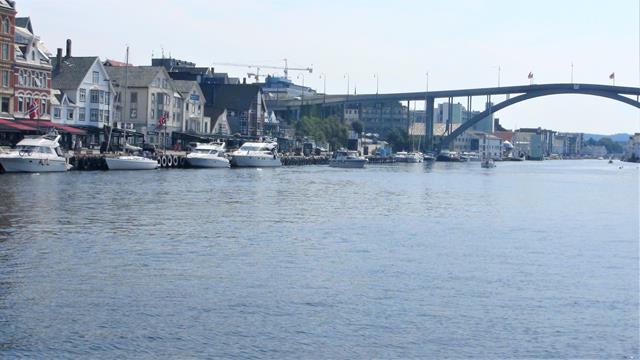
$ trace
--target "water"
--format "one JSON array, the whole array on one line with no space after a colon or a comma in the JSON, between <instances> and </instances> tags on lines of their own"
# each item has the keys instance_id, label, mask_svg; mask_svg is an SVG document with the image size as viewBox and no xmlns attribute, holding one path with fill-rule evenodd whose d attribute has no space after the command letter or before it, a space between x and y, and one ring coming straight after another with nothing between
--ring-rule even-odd
<instances>
[{"instance_id":1,"label":"water","mask_svg":"<svg viewBox=\"0 0 640 360\"><path fill-rule=\"evenodd\" d=\"M0 176L0 357L70 358L183 358L187 357L260 358L638 358L639 248L639 166L626 163L623 169L603 161L548 161L498 164L496 169L481 169L479 164L381 165L358 170L307 167L255 170L164 170L145 172L109 172Z\"/></svg>"}]
</instances>

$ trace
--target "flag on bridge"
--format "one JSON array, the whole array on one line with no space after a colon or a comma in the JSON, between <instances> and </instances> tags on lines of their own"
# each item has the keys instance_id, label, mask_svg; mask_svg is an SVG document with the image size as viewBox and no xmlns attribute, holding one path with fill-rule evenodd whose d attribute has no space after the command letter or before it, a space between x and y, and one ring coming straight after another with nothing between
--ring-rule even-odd
<instances>
[{"instance_id":1,"label":"flag on bridge","mask_svg":"<svg viewBox=\"0 0 640 360\"><path fill-rule=\"evenodd\" d=\"M528 79L533 79L534 77L534 75L531 71L528 75Z\"/></svg>"},{"instance_id":2,"label":"flag on bridge","mask_svg":"<svg viewBox=\"0 0 640 360\"><path fill-rule=\"evenodd\" d=\"M609 79L614 80L615 78L615 72L614 72L610 74Z\"/></svg>"},{"instance_id":3,"label":"flag on bridge","mask_svg":"<svg viewBox=\"0 0 640 360\"><path fill-rule=\"evenodd\" d=\"M39 115L39 110L38 112L39 107L39 103L37 99L32 98L28 108L28 114L30 119L32 120L38 117Z\"/></svg>"}]
</instances>

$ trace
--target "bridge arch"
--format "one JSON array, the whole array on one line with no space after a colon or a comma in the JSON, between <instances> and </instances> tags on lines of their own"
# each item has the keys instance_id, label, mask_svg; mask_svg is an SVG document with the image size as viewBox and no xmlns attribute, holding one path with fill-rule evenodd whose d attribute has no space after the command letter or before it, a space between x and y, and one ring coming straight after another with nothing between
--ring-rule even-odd
<instances>
[{"instance_id":1,"label":"bridge arch","mask_svg":"<svg viewBox=\"0 0 640 360\"><path fill-rule=\"evenodd\" d=\"M448 148L451 143L459 136L476 124L492 114L512 105L528 100L544 96L567 94L576 94L597 96L607 98L625 103L640 109L640 102L613 92L590 89L581 89L578 85L572 89L552 89L531 91L506 100L498 104L493 105L492 107L474 116L459 127L449 135L444 138L439 145L441 149Z\"/></svg>"}]
</instances>

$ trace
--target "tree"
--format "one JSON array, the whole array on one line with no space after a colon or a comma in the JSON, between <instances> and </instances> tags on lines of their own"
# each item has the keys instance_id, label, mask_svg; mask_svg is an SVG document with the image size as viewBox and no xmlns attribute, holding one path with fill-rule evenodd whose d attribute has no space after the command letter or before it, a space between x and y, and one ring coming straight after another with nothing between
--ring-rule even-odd
<instances>
[{"instance_id":1,"label":"tree","mask_svg":"<svg viewBox=\"0 0 640 360\"><path fill-rule=\"evenodd\" d=\"M410 145L409 137L407 131L397 127L391 129L387 135L387 140L395 151L401 150L405 150L409 149Z\"/></svg>"}]
</instances>

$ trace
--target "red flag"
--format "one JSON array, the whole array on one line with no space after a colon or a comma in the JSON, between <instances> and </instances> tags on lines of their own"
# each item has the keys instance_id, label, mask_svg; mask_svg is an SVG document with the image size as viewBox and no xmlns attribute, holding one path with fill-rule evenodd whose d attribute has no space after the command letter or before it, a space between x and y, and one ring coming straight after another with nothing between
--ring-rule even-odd
<instances>
[{"instance_id":1,"label":"red flag","mask_svg":"<svg viewBox=\"0 0 640 360\"><path fill-rule=\"evenodd\" d=\"M613 80L614 78L615 80L615 72L614 72L610 74L609 78Z\"/></svg>"},{"instance_id":2,"label":"red flag","mask_svg":"<svg viewBox=\"0 0 640 360\"><path fill-rule=\"evenodd\" d=\"M34 99L32 98L28 108L28 114L30 119L32 120L38 117L39 115L39 110L38 112L39 107L39 103L38 99Z\"/></svg>"},{"instance_id":3,"label":"red flag","mask_svg":"<svg viewBox=\"0 0 640 360\"><path fill-rule=\"evenodd\" d=\"M163 113L161 117L160 118L158 123L159 127L162 127L166 125L166 119L167 121L166 114L167 113Z\"/></svg>"},{"instance_id":4,"label":"red flag","mask_svg":"<svg viewBox=\"0 0 640 360\"><path fill-rule=\"evenodd\" d=\"M533 79L534 77L533 73L531 71L528 75L528 79Z\"/></svg>"}]
</instances>

